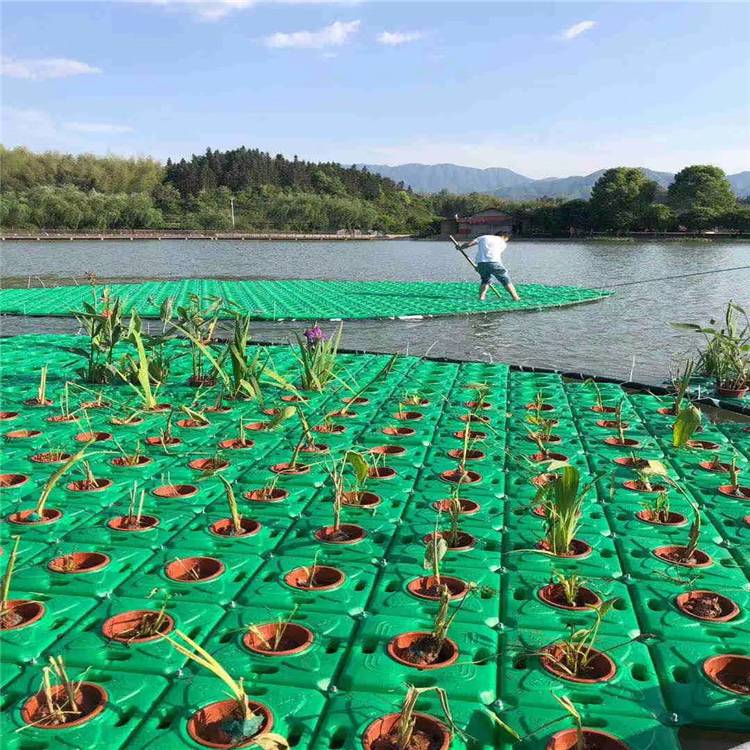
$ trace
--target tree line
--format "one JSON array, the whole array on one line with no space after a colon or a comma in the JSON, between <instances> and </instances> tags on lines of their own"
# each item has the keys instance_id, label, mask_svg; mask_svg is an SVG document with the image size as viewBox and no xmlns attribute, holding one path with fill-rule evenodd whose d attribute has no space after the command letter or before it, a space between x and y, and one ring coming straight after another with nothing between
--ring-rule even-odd
<instances>
[{"instance_id":1,"label":"tree line","mask_svg":"<svg viewBox=\"0 0 750 750\"><path fill-rule=\"evenodd\" d=\"M606 171L594 186L590 200L507 201L485 194L455 195L445 191L432 195L417 195L406 186L363 169L331 163L313 163L243 148L226 151L207 150L205 154L163 165L154 159L33 152L23 148L0 149L0 225L8 229L94 231L158 228L257 231L333 232L341 229L427 235L438 232L441 217L466 216L487 208L498 208L515 216L526 234L551 234L601 232L700 230L716 227L750 232L750 206L736 199L722 170L712 166L690 166L679 172L666 192L637 169L617 168Z\"/></svg>"}]
</instances>

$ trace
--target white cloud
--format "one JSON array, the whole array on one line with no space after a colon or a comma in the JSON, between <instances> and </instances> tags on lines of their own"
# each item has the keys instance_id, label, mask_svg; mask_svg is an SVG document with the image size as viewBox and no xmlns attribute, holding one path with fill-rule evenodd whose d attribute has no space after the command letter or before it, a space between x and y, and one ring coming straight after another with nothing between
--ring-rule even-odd
<instances>
[{"instance_id":1,"label":"white cloud","mask_svg":"<svg viewBox=\"0 0 750 750\"><path fill-rule=\"evenodd\" d=\"M95 74L102 73L101 69L76 60L65 58L52 58L18 59L3 56L0 60L0 73L9 77L28 80L43 80L61 78L85 74Z\"/></svg>"},{"instance_id":2,"label":"white cloud","mask_svg":"<svg viewBox=\"0 0 750 750\"><path fill-rule=\"evenodd\" d=\"M278 32L264 38L265 45L272 48L296 48L319 49L332 46L340 46L346 43L350 36L356 33L360 26L360 20L348 22L337 21L321 29L314 31L300 31L288 33Z\"/></svg>"},{"instance_id":3,"label":"white cloud","mask_svg":"<svg viewBox=\"0 0 750 750\"><path fill-rule=\"evenodd\" d=\"M391 32L385 31L378 35L377 40L379 43L387 46L398 46L407 43L419 40L425 35L421 31L401 32Z\"/></svg>"},{"instance_id":4,"label":"white cloud","mask_svg":"<svg viewBox=\"0 0 750 750\"><path fill-rule=\"evenodd\" d=\"M65 123L64 127L68 130L75 132L89 134L121 134L134 132L133 128L129 126L109 123L93 122L72 122Z\"/></svg>"},{"instance_id":5,"label":"white cloud","mask_svg":"<svg viewBox=\"0 0 750 750\"><path fill-rule=\"evenodd\" d=\"M571 40L592 29L597 25L597 22L590 20L584 20L569 27L561 35L563 39Z\"/></svg>"},{"instance_id":6,"label":"white cloud","mask_svg":"<svg viewBox=\"0 0 750 750\"><path fill-rule=\"evenodd\" d=\"M319 4L352 5L357 4L359 0L130 0L132 2L186 9L202 21L217 21L222 19L234 12L246 9L259 4Z\"/></svg>"}]
</instances>

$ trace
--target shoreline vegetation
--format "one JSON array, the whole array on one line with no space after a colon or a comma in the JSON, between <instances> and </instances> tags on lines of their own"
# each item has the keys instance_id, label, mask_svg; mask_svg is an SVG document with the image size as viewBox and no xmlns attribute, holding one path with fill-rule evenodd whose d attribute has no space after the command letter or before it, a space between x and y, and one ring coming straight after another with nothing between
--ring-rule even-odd
<instances>
[{"instance_id":1,"label":"shoreline vegetation","mask_svg":"<svg viewBox=\"0 0 750 750\"><path fill-rule=\"evenodd\" d=\"M666 190L635 168L619 167L606 170L595 184L589 200L546 198L529 201L511 201L485 194L454 195L445 191L428 195L416 194L410 187L356 166L301 161L242 147L227 151L208 150L203 154L164 164L150 158L101 157L89 154L34 153L24 148L0 149L0 234L21 239L89 238L129 232L135 239L139 229L163 236L203 234L205 239L242 239L377 239L406 236L424 238L439 235L441 218L472 215L488 208L498 209L512 216L521 236L530 239L576 239L633 236L651 239L711 232L712 237L750 234L750 198L735 196L723 170L711 165L692 165L680 171Z\"/></svg>"}]
</instances>

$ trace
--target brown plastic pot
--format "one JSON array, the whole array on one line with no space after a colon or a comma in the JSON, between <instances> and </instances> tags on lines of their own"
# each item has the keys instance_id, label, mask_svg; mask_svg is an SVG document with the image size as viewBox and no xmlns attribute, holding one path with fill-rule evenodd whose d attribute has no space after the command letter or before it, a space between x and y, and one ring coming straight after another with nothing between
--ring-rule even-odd
<instances>
[{"instance_id":1,"label":"brown plastic pot","mask_svg":"<svg viewBox=\"0 0 750 750\"><path fill-rule=\"evenodd\" d=\"M726 496L742 500L750 500L750 486L734 485L723 485L718 488L718 492Z\"/></svg>"},{"instance_id":2,"label":"brown plastic pot","mask_svg":"<svg viewBox=\"0 0 750 750\"><path fill-rule=\"evenodd\" d=\"M159 525L160 521L157 517L148 515L141 515L137 525L130 525L130 516L120 516L110 519L107 524L109 528L121 532L129 532L133 533L146 532L155 528Z\"/></svg>"},{"instance_id":3,"label":"brown plastic pot","mask_svg":"<svg viewBox=\"0 0 750 750\"><path fill-rule=\"evenodd\" d=\"M735 654L727 654L710 657L703 662L703 670L705 675L715 684L727 691L744 696L750 696L750 656Z\"/></svg>"},{"instance_id":4,"label":"brown plastic pot","mask_svg":"<svg viewBox=\"0 0 750 750\"><path fill-rule=\"evenodd\" d=\"M543 669L559 678L572 682L588 684L607 682L616 675L616 665L608 655L595 649L589 650L591 656L586 675L572 675L561 668L557 662L562 656L564 652L559 644L554 644L543 649L540 658L540 663Z\"/></svg>"},{"instance_id":5,"label":"brown plastic pot","mask_svg":"<svg viewBox=\"0 0 750 750\"><path fill-rule=\"evenodd\" d=\"M17 511L12 513L8 516L8 522L19 525L41 525L54 523L58 521L62 518L63 514L60 510L52 508L43 508L41 518L35 519L36 511L33 509Z\"/></svg>"},{"instance_id":6,"label":"brown plastic pot","mask_svg":"<svg viewBox=\"0 0 750 750\"><path fill-rule=\"evenodd\" d=\"M440 598L440 590L444 585L448 590L450 599L455 599L462 598L468 590L468 584L464 581L455 577L440 575L440 585L438 585L436 576L421 576L409 582L406 587L408 592L417 598L435 601Z\"/></svg>"},{"instance_id":7,"label":"brown plastic pot","mask_svg":"<svg viewBox=\"0 0 750 750\"><path fill-rule=\"evenodd\" d=\"M217 443L219 448L233 450L243 450L252 448L255 444L255 441L246 439L243 441L239 438L230 438Z\"/></svg>"},{"instance_id":8,"label":"brown plastic pot","mask_svg":"<svg viewBox=\"0 0 750 750\"><path fill-rule=\"evenodd\" d=\"M712 441L704 440L686 440L686 446L693 449L707 450L711 451L715 451L720 449L720 445Z\"/></svg>"},{"instance_id":9,"label":"brown plastic pot","mask_svg":"<svg viewBox=\"0 0 750 750\"><path fill-rule=\"evenodd\" d=\"M143 410L149 413L161 413L171 411L172 405L168 403L160 403L148 408Z\"/></svg>"},{"instance_id":10,"label":"brown plastic pot","mask_svg":"<svg viewBox=\"0 0 750 750\"><path fill-rule=\"evenodd\" d=\"M563 588L561 584L553 583L538 590L538 596L541 601L555 608L570 611L584 611L589 610L593 607L597 607L602 603L602 599L593 591L584 587L579 587L574 604L569 604L565 596Z\"/></svg>"},{"instance_id":11,"label":"brown plastic pot","mask_svg":"<svg viewBox=\"0 0 750 750\"><path fill-rule=\"evenodd\" d=\"M307 399L297 395L290 394L281 396L281 401L288 403L306 403Z\"/></svg>"},{"instance_id":12,"label":"brown plastic pot","mask_svg":"<svg viewBox=\"0 0 750 750\"><path fill-rule=\"evenodd\" d=\"M212 387L216 384L216 380L214 377L206 376L199 377L191 376L188 380L188 385L192 387Z\"/></svg>"},{"instance_id":13,"label":"brown plastic pot","mask_svg":"<svg viewBox=\"0 0 750 750\"><path fill-rule=\"evenodd\" d=\"M398 635L391 639L386 646L386 650L390 658L403 665L421 670L434 670L448 667L455 663L459 655L458 645L450 638L445 638L435 660L431 662L417 660L414 650L424 640L433 638L432 633L420 631L413 631Z\"/></svg>"},{"instance_id":14,"label":"brown plastic pot","mask_svg":"<svg viewBox=\"0 0 750 750\"><path fill-rule=\"evenodd\" d=\"M323 424L319 425L314 425L311 429L316 432L326 434L340 434L345 432L347 428L343 425L333 424Z\"/></svg>"},{"instance_id":15,"label":"brown plastic pot","mask_svg":"<svg viewBox=\"0 0 750 750\"><path fill-rule=\"evenodd\" d=\"M538 475L532 478L531 481L532 485L538 488L542 488L559 479L560 475L556 473L550 472L546 472Z\"/></svg>"},{"instance_id":16,"label":"brown plastic pot","mask_svg":"<svg viewBox=\"0 0 750 750\"><path fill-rule=\"evenodd\" d=\"M381 432L386 435L390 436L399 437L407 437L412 436L417 432L413 428L407 427L394 427L390 426L382 429Z\"/></svg>"},{"instance_id":17,"label":"brown plastic pot","mask_svg":"<svg viewBox=\"0 0 750 750\"><path fill-rule=\"evenodd\" d=\"M476 538L470 533L458 531L453 541L449 541L450 532L443 532L440 531L427 534L422 538L423 544L431 544L435 534L446 541L448 548L454 551L464 551L473 549L476 543Z\"/></svg>"},{"instance_id":18,"label":"brown plastic pot","mask_svg":"<svg viewBox=\"0 0 750 750\"><path fill-rule=\"evenodd\" d=\"M315 565L314 567L305 567L297 568L291 571L284 576L284 582L291 587L297 589L304 591L325 591L334 590L340 587L345 581L346 577L344 573L338 569L330 566Z\"/></svg>"},{"instance_id":19,"label":"brown plastic pot","mask_svg":"<svg viewBox=\"0 0 750 750\"><path fill-rule=\"evenodd\" d=\"M728 388L717 385L717 392L719 396L723 398L744 399L750 389L746 386L741 388Z\"/></svg>"},{"instance_id":20,"label":"brown plastic pot","mask_svg":"<svg viewBox=\"0 0 750 750\"><path fill-rule=\"evenodd\" d=\"M111 464L119 468L132 469L137 469L152 463L152 459L150 457L143 455L136 456L121 456L114 458L110 461ZM135 461L131 460L135 457Z\"/></svg>"},{"instance_id":21,"label":"brown plastic pot","mask_svg":"<svg viewBox=\"0 0 750 750\"><path fill-rule=\"evenodd\" d=\"M137 426L141 425L144 421L142 417L132 416L134 417L127 418L113 417L109 420L110 424L118 426L128 427Z\"/></svg>"},{"instance_id":22,"label":"brown plastic pot","mask_svg":"<svg viewBox=\"0 0 750 750\"><path fill-rule=\"evenodd\" d=\"M482 480L482 475L478 472L470 470L461 471L460 469L454 469L441 472L439 475L440 480L448 483L465 485L477 483Z\"/></svg>"},{"instance_id":23,"label":"brown plastic pot","mask_svg":"<svg viewBox=\"0 0 750 750\"><path fill-rule=\"evenodd\" d=\"M175 560L167 564L164 569L165 575L172 580L184 583L204 583L220 577L225 571L225 566L218 558L195 556Z\"/></svg>"},{"instance_id":24,"label":"brown plastic pot","mask_svg":"<svg viewBox=\"0 0 750 750\"><path fill-rule=\"evenodd\" d=\"M351 545L359 543L366 538L367 532L360 526L353 524L340 524L339 529L335 530L333 526L326 526L319 529L314 532L315 538L322 542L332 544Z\"/></svg>"},{"instance_id":25,"label":"brown plastic pot","mask_svg":"<svg viewBox=\"0 0 750 750\"><path fill-rule=\"evenodd\" d=\"M710 460L709 460L699 462L699 467L707 471L715 473L729 473L731 469L731 464L728 463ZM738 473L741 470L737 469Z\"/></svg>"},{"instance_id":26,"label":"brown plastic pot","mask_svg":"<svg viewBox=\"0 0 750 750\"><path fill-rule=\"evenodd\" d=\"M464 498L458 498L459 510L459 515L473 515L480 511L480 505L476 502L472 500ZM447 512L451 509L452 499L443 499L432 502L432 507L439 512Z\"/></svg>"},{"instance_id":27,"label":"brown plastic pot","mask_svg":"<svg viewBox=\"0 0 750 750\"><path fill-rule=\"evenodd\" d=\"M203 459L193 459L188 464L189 468L203 472L215 472L222 471L229 467L229 461L220 459L208 458Z\"/></svg>"},{"instance_id":28,"label":"brown plastic pot","mask_svg":"<svg viewBox=\"0 0 750 750\"><path fill-rule=\"evenodd\" d=\"M219 536L233 538L252 536L258 533L261 528L261 524L253 519L245 518L240 519L241 532L237 533L231 518L225 518L213 523L209 528L210 533Z\"/></svg>"},{"instance_id":29,"label":"brown plastic pot","mask_svg":"<svg viewBox=\"0 0 750 750\"><path fill-rule=\"evenodd\" d=\"M310 454L326 454L330 452L329 446L321 443L314 443L311 445L305 445L300 448L300 452Z\"/></svg>"},{"instance_id":30,"label":"brown plastic pot","mask_svg":"<svg viewBox=\"0 0 750 750\"><path fill-rule=\"evenodd\" d=\"M275 623L256 625L244 635L242 641L244 646L251 652L268 656L289 656L301 653L310 648L314 640L314 636L311 630L297 623L286 622L281 624ZM277 643L277 633L280 628L284 629Z\"/></svg>"},{"instance_id":31,"label":"brown plastic pot","mask_svg":"<svg viewBox=\"0 0 750 750\"><path fill-rule=\"evenodd\" d=\"M684 526L687 522L687 518L682 514L670 511L665 519L649 510L642 510L635 513L635 517L640 521L652 525L673 527Z\"/></svg>"},{"instance_id":32,"label":"brown plastic pot","mask_svg":"<svg viewBox=\"0 0 750 750\"><path fill-rule=\"evenodd\" d=\"M190 418L185 418L177 421L176 424L179 427L183 429L205 429L211 426L211 422Z\"/></svg>"},{"instance_id":33,"label":"brown plastic pot","mask_svg":"<svg viewBox=\"0 0 750 750\"><path fill-rule=\"evenodd\" d=\"M573 539L570 546L571 548L568 552L555 555L554 556L567 559L576 558L587 558L592 552L592 547L587 543L577 539ZM539 549L550 553L550 548L548 543L545 539L536 544L538 550Z\"/></svg>"},{"instance_id":34,"label":"brown plastic pot","mask_svg":"<svg viewBox=\"0 0 750 750\"><path fill-rule=\"evenodd\" d=\"M403 421L418 421L423 419L424 415L423 413L414 411L405 411L401 412L398 412L393 415L394 418Z\"/></svg>"},{"instance_id":35,"label":"brown plastic pot","mask_svg":"<svg viewBox=\"0 0 750 750\"><path fill-rule=\"evenodd\" d=\"M368 478L374 480L393 480L397 475L396 469L386 466L377 466L369 468L368 472Z\"/></svg>"},{"instance_id":36,"label":"brown plastic pot","mask_svg":"<svg viewBox=\"0 0 750 750\"><path fill-rule=\"evenodd\" d=\"M309 473L311 467L306 464L297 463L294 467L288 461L271 466L271 471L276 474L285 475L303 475Z\"/></svg>"},{"instance_id":37,"label":"brown plastic pot","mask_svg":"<svg viewBox=\"0 0 750 750\"><path fill-rule=\"evenodd\" d=\"M7 411L0 411L0 421L11 421L19 416L19 412Z\"/></svg>"},{"instance_id":38,"label":"brown plastic pot","mask_svg":"<svg viewBox=\"0 0 750 750\"><path fill-rule=\"evenodd\" d=\"M609 733L583 727L580 731L583 741L583 750L630 750L630 746ZM558 732L551 737L547 743L545 750L578 750L580 746L578 729L569 729Z\"/></svg>"},{"instance_id":39,"label":"brown plastic pot","mask_svg":"<svg viewBox=\"0 0 750 750\"><path fill-rule=\"evenodd\" d=\"M168 437L156 436L150 436L145 439L145 444L152 446L157 446L164 445L171 446L178 445L182 443L182 439L172 436Z\"/></svg>"},{"instance_id":40,"label":"brown plastic pot","mask_svg":"<svg viewBox=\"0 0 750 750\"><path fill-rule=\"evenodd\" d=\"M610 429L618 429L621 427L625 430L629 428L629 423L624 421L620 422L616 420L598 420L594 423L600 427Z\"/></svg>"},{"instance_id":41,"label":"brown plastic pot","mask_svg":"<svg viewBox=\"0 0 750 750\"><path fill-rule=\"evenodd\" d=\"M532 437L534 436L530 435L526 435L526 439L531 442L538 442L540 439L543 443L552 444L557 444L563 441L560 436L552 434L546 437L540 436Z\"/></svg>"},{"instance_id":42,"label":"brown plastic pot","mask_svg":"<svg viewBox=\"0 0 750 750\"><path fill-rule=\"evenodd\" d=\"M560 453L547 451L543 453L541 452L532 454L529 459L537 463L548 461L568 461L568 456Z\"/></svg>"},{"instance_id":43,"label":"brown plastic pot","mask_svg":"<svg viewBox=\"0 0 750 750\"><path fill-rule=\"evenodd\" d=\"M633 469L645 468L648 464L647 460L642 458L624 457L618 457L613 459L613 462L621 466Z\"/></svg>"},{"instance_id":44,"label":"brown plastic pot","mask_svg":"<svg viewBox=\"0 0 750 750\"><path fill-rule=\"evenodd\" d=\"M18 440L31 439L39 436L43 433L39 430L33 429L20 429L18 430L13 430L5 433L4 437L9 440Z\"/></svg>"},{"instance_id":45,"label":"brown plastic pot","mask_svg":"<svg viewBox=\"0 0 750 750\"><path fill-rule=\"evenodd\" d=\"M136 636L130 634L140 632L149 625L149 620L155 624L160 613L156 610L141 609L143 610L132 610L115 615L107 619L102 625L101 632L107 639L129 644L137 644L153 642L161 640L161 636L172 632L175 627L175 621L171 616L165 613L161 614L162 621L159 626L158 631L152 635ZM150 627L153 631L153 623Z\"/></svg>"},{"instance_id":46,"label":"brown plastic pot","mask_svg":"<svg viewBox=\"0 0 750 750\"><path fill-rule=\"evenodd\" d=\"M21 718L25 725L32 725L35 729L54 730L66 729L79 726L90 721L103 712L108 702L108 693L103 687L95 683L87 682L81 682L77 684L76 701L77 714L67 713L65 722L61 724L53 723L54 719L49 714L45 692L41 690L27 700L21 708ZM53 702L68 708L67 694L63 685L56 685L51 688Z\"/></svg>"},{"instance_id":47,"label":"brown plastic pot","mask_svg":"<svg viewBox=\"0 0 750 750\"><path fill-rule=\"evenodd\" d=\"M23 400L24 405L31 408L47 408L53 406L53 401L49 399L45 399L41 401L37 397Z\"/></svg>"},{"instance_id":48,"label":"brown plastic pot","mask_svg":"<svg viewBox=\"0 0 750 750\"><path fill-rule=\"evenodd\" d=\"M32 456L28 459L35 463L58 464L64 463L72 457L72 454L61 451L49 451L47 452L39 453Z\"/></svg>"},{"instance_id":49,"label":"brown plastic pot","mask_svg":"<svg viewBox=\"0 0 750 750\"><path fill-rule=\"evenodd\" d=\"M737 617L740 611L739 606L730 598L709 590L694 590L680 593L675 599L676 606L682 613L699 620L710 622L727 622ZM711 614L702 614L696 609L702 606L706 599L711 599L711 603L719 608L719 613L715 615Z\"/></svg>"},{"instance_id":50,"label":"brown plastic pot","mask_svg":"<svg viewBox=\"0 0 750 750\"><path fill-rule=\"evenodd\" d=\"M358 396L360 397L353 397L343 398L342 402L348 405L366 405L370 403L369 398Z\"/></svg>"},{"instance_id":51,"label":"brown plastic pot","mask_svg":"<svg viewBox=\"0 0 750 750\"><path fill-rule=\"evenodd\" d=\"M198 487L190 484L171 484L169 485L163 485L153 490L153 494L158 497L167 498L187 498L195 496L198 492Z\"/></svg>"},{"instance_id":52,"label":"brown plastic pot","mask_svg":"<svg viewBox=\"0 0 750 750\"><path fill-rule=\"evenodd\" d=\"M369 508L377 507L382 501L381 497L374 493L366 491L360 491L356 492L346 492L342 493L342 500L343 504L350 507Z\"/></svg>"},{"instance_id":53,"label":"brown plastic pot","mask_svg":"<svg viewBox=\"0 0 750 750\"><path fill-rule=\"evenodd\" d=\"M188 721L187 728L188 733L193 740L203 746L215 748L240 748L248 746L252 743L252 736L239 741L227 733L223 728L233 721L241 721L243 716L241 709L236 700L230 699L208 704L194 713ZM253 701L247 701L252 713L262 716L263 720L256 734L271 732L274 722L273 717L269 708L263 704Z\"/></svg>"},{"instance_id":54,"label":"brown plastic pot","mask_svg":"<svg viewBox=\"0 0 750 750\"><path fill-rule=\"evenodd\" d=\"M666 416L677 416L677 411L675 406L671 407L661 407L656 410L658 414Z\"/></svg>"},{"instance_id":55,"label":"brown plastic pot","mask_svg":"<svg viewBox=\"0 0 750 750\"><path fill-rule=\"evenodd\" d=\"M214 405L206 408L205 411L210 413L225 414L229 413L233 410L231 407L223 405L218 406Z\"/></svg>"},{"instance_id":56,"label":"brown plastic pot","mask_svg":"<svg viewBox=\"0 0 750 750\"><path fill-rule=\"evenodd\" d=\"M44 615L46 611L44 604L38 601L30 600L10 600L6 602L6 608L3 614L0 618L0 630L19 630L32 625L40 620Z\"/></svg>"},{"instance_id":57,"label":"brown plastic pot","mask_svg":"<svg viewBox=\"0 0 750 750\"><path fill-rule=\"evenodd\" d=\"M618 408L610 406L602 405L595 405L590 407L592 412L599 413L605 413L607 414L616 413L617 409Z\"/></svg>"},{"instance_id":58,"label":"brown plastic pot","mask_svg":"<svg viewBox=\"0 0 750 750\"><path fill-rule=\"evenodd\" d=\"M482 451L474 449L466 451L466 460L483 460L487 455ZM463 450L456 448L447 451L448 456L455 459L461 459L463 456Z\"/></svg>"},{"instance_id":59,"label":"brown plastic pot","mask_svg":"<svg viewBox=\"0 0 750 750\"><path fill-rule=\"evenodd\" d=\"M251 431L263 431L268 429L270 424L269 422L258 421L246 424L244 426L245 429Z\"/></svg>"},{"instance_id":60,"label":"brown plastic pot","mask_svg":"<svg viewBox=\"0 0 750 750\"><path fill-rule=\"evenodd\" d=\"M107 554L96 552L75 552L54 558L48 562L47 567L52 572L63 574L88 574L100 571L110 564L111 559Z\"/></svg>"},{"instance_id":61,"label":"brown plastic pot","mask_svg":"<svg viewBox=\"0 0 750 750\"><path fill-rule=\"evenodd\" d=\"M113 485L112 480L105 478L95 478L92 480L77 480L70 482L66 485L66 489L73 492L101 492L108 489Z\"/></svg>"},{"instance_id":62,"label":"brown plastic pot","mask_svg":"<svg viewBox=\"0 0 750 750\"><path fill-rule=\"evenodd\" d=\"M59 415L54 415L46 417L45 421L51 423L75 423L79 422L79 418L74 415L70 414L63 414Z\"/></svg>"},{"instance_id":63,"label":"brown plastic pot","mask_svg":"<svg viewBox=\"0 0 750 750\"><path fill-rule=\"evenodd\" d=\"M274 503L283 501L290 494L286 490L279 488L274 488L270 489L261 489L244 492L243 497L250 501L257 502Z\"/></svg>"},{"instance_id":64,"label":"brown plastic pot","mask_svg":"<svg viewBox=\"0 0 750 750\"><path fill-rule=\"evenodd\" d=\"M470 401L464 402L464 406L470 409L481 408L484 410L488 410L492 408L492 404L488 402L481 402L472 400Z\"/></svg>"},{"instance_id":65,"label":"brown plastic pot","mask_svg":"<svg viewBox=\"0 0 750 750\"><path fill-rule=\"evenodd\" d=\"M420 743L417 747L433 750L448 750L451 744L452 734L446 726L436 719L428 715L419 713L413 713L414 725L412 739ZM401 717L401 713L393 713L379 718L372 722L362 734L362 744L363 750L397 750L397 726Z\"/></svg>"},{"instance_id":66,"label":"brown plastic pot","mask_svg":"<svg viewBox=\"0 0 750 750\"><path fill-rule=\"evenodd\" d=\"M604 439L603 442L608 445L612 446L623 447L640 447L641 443L637 440L632 438L627 438L621 439L617 437L612 436Z\"/></svg>"},{"instance_id":67,"label":"brown plastic pot","mask_svg":"<svg viewBox=\"0 0 750 750\"><path fill-rule=\"evenodd\" d=\"M352 419L357 417L358 413L351 410L348 408L345 410L339 410L331 413L329 417L333 418Z\"/></svg>"},{"instance_id":68,"label":"brown plastic pot","mask_svg":"<svg viewBox=\"0 0 750 750\"><path fill-rule=\"evenodd\" d=\"M655 494L666 491L667 487L664 485L651 485L652 489L646 489L644 483L639 480L628 480L623 482L622 486L629 490L640 493Z\"/></svg>"},{"instance_id":69,"label":"brown plastic pot","mask_svg":"<svg viewBox=\"0 0 750 750\"><path fill-rule=\"evenodd\" d=\"M76 441L85 443L90 442L104 442L112 439L113 434L105 431L92 431L90 432L84 432L80 433L75 436Z\"/></svg>"},{"instance_id":70,"label":"brown plastic pot","mask_svg":"<svg viewBox=\"0 0 750 750\"><path fill-rule=\"evenodd\" d=\"M555 407L550 404L542 404L541 407L537 404L533 402L526 404L525 408L530 411L543 411L547 412L555 410Z\"/></svg>"},{"instance_id":71,"label":"brown plastic pot","mask_svg":"<svg viewBox=\"0 0 750 750\"><path fill-rule=\"evenodd\" d=\"M469 435L468 435L471 440L480 441L485 440L488 435L486 432L478 430L473 430L469 429L468 431ZM453 433L453 437L461 440L465 439L466 435L466 430L461 430Z\"/></svg>"},{"instance_id":72,"label":"brown plastic pot","mask_svg":"<svg viewBox=\"0 0 750 750\"><path fill-rule=\"evenodd\" d=\"M19 487L27 483L29 479L27 475L12 473L0 474L0 489L10 489Z\"/></svg>"},{"instance_id":73,"label":"brown plastic pot","mask_svg":"<svg viewBox=\"0 0 750 750\"><path fill-rule=\"evenodd\" d=\"M669 545L662 546L652 550L652 554L663 561L683 567L694 568L705 568L713 565L713 560L708 554L699 550L695 550L690 561L682 561L672 558L672 555L686 552L686 547L681 545Z\"/></svg>"},{"instance_id":74,"label":"brown plastic pot","mask_svg":"<svg viewBox=\"0 0 750 750\"><path fill-rule=\"evenodd\" d=\"M370 454L379 455L400 456L405 454L407 449L402 446L389 444L391 445L383 445L374 447L369 450Z\"/></svg>"}]
</instances>

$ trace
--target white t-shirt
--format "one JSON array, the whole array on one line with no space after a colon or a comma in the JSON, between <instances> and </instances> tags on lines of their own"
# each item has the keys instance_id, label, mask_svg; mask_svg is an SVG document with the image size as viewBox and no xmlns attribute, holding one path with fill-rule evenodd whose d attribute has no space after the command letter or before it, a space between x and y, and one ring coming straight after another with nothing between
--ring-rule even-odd
<instances>
[{"instance_id":1,"label":"white t-shirt","mask_svg":"<svg viewBox=\"0 0 750 750\"><path fill-rule=\"evenodd\" d=\"M478 246L475 261L477 263L485 262L502 263L502 252L507 248L507 243L502 237L494 235L483 235L475 238Z\"/></svg>"}]
</instances>

